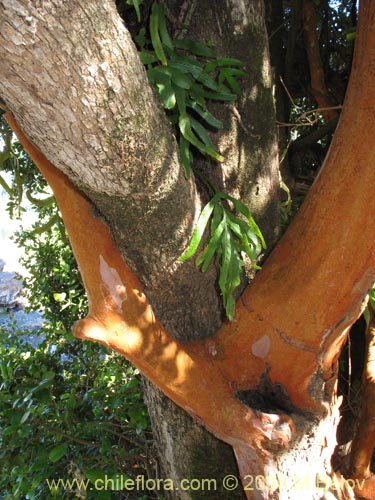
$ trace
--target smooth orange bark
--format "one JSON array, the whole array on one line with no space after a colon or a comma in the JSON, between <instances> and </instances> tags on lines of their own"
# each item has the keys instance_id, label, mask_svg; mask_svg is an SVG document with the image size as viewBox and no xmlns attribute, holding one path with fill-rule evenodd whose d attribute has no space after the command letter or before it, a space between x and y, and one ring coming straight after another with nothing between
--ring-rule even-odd
<instances>
[{"instance_id":1,"label":"smooth orange bark","mask_svg":"<svg viewBox=\"0 0 375 500\"><path fill-rule=\"evenodd\" d=\"M267 375L271 383L282 386L292 405L310 412L322 413L328 407L335 390L337 359L348 328L361 313L364 299L375 278L375 195L375 146L373 138L375 111L375 3L367 0L361 3L360 24L352 75L341 120L324 167L300 211L280 243L238 302L235 321L226 324L211 338L193 343L177 343L155 318L137 278L125 264L107 227L94 213L91 203L26 138L11 115L7 114L7 119L55 192L82 275L89 300L89 316L75 325L75 335L81 338L100 342L118 351L130 360L166 394L218 437L234 447L242 476L253 472L260 473L272 465L272 450L287 446L293 434L293 424L287 415L262 412L244 405L235 397L238 390L257 389L261 376Z\"/></svg>"}]
</instances>

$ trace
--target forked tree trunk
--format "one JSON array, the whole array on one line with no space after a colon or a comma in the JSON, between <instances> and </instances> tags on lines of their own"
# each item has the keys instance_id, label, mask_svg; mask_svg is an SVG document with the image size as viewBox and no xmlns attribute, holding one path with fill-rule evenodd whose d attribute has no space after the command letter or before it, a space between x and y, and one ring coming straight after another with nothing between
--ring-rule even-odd
<instances>
[{"instance_id":1,"label":"forked tree trunk","mask_svg":"<svg viewBox=\"0 0 375 500\"><path fill-rule=\"evenodd\" d=\"M212 337L188 343L175 340L155 317L137 278L125 263L106 225L92 213L92 204L24 136L10 115L9 120L53 187L62 211L89 297L90 309L88 317L76 324L75 333L79 338L98 341L120 352L130 360L168 396L215 435L233 446L248 499L319 500L329 488L337 498L351 498L348 484L332 471L330 460L335 444L334 432L338 422L338 403L336 397L337 361L348 328L361 313L367 291L375 280L375 199L373 195L375 151L372 136L375 101L375 32L374 28L375 4L366 0L362 3L353 71L341 120L325 165L296 218L279 244L237 304L235 322L224 324ZM17 103L11 101L20 86L10 89L1 82L2 96L29 134L43 125L43 120L35 119L36 124L26 119L29 101L19 92ZM43 138L34 132L33 140L39 145L53 144L54 135L47 126ZM10 69L17 51L23 52L18 44L6 61Z\"/></svg>"}]
</instances>

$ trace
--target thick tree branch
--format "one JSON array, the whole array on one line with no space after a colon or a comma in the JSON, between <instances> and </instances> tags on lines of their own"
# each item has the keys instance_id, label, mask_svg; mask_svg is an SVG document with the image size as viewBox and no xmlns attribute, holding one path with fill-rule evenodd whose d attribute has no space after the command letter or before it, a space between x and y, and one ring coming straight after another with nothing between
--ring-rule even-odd
<instances>
[{"instance_id":1,"label":"thick tree branch","mask_svg":"<svg viewBox=\"0 0 375 500\"><path fill-rule=\"evenodd\" d=\"M331 99L325 81L324 71L320 53L319 38L317 29L318 25L317 12L317 7L313 0L302 0L302 12L305 46L308 58L311 82L311 91L315 100L319 107L324 108L329 108L334 104ZM322 113L327 122L337 116L337 111L328 109Z\"/></svg>"},{"instance_id":2,"label":"thick tree branch","mask_svg":"<svg viewBox=\"0 0 375 500\"><path fill-rule=\"evenodd\" d=\"M224 127L220 134L213 134L214 142L218 141L218 148L225 159L222 164L214 164L206 159L195 158L194 166L205 174L215 186L229 194L241 199L248 207L261 229L266 239L268 250L272 248L280 235L279 186L277 137L272 72L269 60L268 43L263 0L243 0L240 5L236 0L221 2L208 0L190 3L191 14L186 29L186 37L207 44L208 36L220 57L233 57L243 61L245 74L241 76L238 82L242 92L235 103L208 103L214 115L224 123ZM178 1L168 0L167 4L175 16L179 18Z\"/></svg>"},{"instance_id":3,"label":"thick tree branch","mask_svg":"<svg viewBox=\"0 0 375 500\"><path fill-rule=\"evenodd\" d=\"M372 193L375 182L375 149L373 139L373 120L375 105L375 34L374 30L375 4L366 0L361 3L360 20L352 72L342 115L324 166L302 207L280 243L244 294L239 303L234 327L226 324L210 342L219 345L224 370L231 381L235 381L242 388L251 387L256 381L256 374L271 366L269 376L272 381L281 383L296 406L313 409L317 402L328 396L323 389L335 372L335 364L347 329L361 313L365 296L375 280L375 198ZM313 373L321 373L323 378L314 380ZM334 389L326 387L328 394ZM288 364L287 370L282 360Z\"/></svg>"},{"instance_id":4,"label":"thick tree branch","mask_svg":"<svg viewBox=\"0 0 375 500\"><path fill-rule=\"evenodd\" d=\"M375 4L369 0L363 0L352 76L340 122L326 163L300 211L279 245L239 302L235 321L224 325L213 338L188 344L175 341L155 318L137 278L124 263L110 232L103 222L94 215L91 204L24 136L10 116L10 122L53 188L61 208L89 297L90 311L88 318L78 323L75 332L81 338L98 341L120 352L133 362L173 400L206 426L213 433L234 447L242 474L272 468L272 450L287 446L293 434L293 423L281 410L267 412L255 407L251 408L236 398L238 390L256 390L262 381L273 388L278 387L292 410L296 407L322 415L333 398L337 359L348 328L361 312L365 295L375 279L375 199L373 195L375 152L372 137L375 102L375 34L374 30Z\"/></svg>"}]
</instances>

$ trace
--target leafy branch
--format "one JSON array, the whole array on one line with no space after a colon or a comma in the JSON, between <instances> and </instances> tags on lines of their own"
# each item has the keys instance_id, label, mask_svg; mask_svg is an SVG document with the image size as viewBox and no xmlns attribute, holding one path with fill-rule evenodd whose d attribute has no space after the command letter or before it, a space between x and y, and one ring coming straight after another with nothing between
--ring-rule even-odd
<instances>
[{"instance_id":1,"label":"leafy branch","mask_svg":"<svg viewBox=\"0 0 375 500\"><path fill-rule=\"evenodd\" d=\"M222 295L227 317L233 321L235 310L235 301L232 293L240 284L242 268L245 264L244 256L249 257L253 269L259 269L256 260L262 249L266 247L262 233L252 217L247 207L240 201L222 192L217 192L204 208L195 227L189 247L185 253L179 260L183 262L194 256L198 248L207 225L210 219L210 238L204 249L198 256L196 260L196 265L201 267L202 272L206 271L215 253L220 265L219 280L219 285ZM232 203L235 209L241 216L237 216L227 207L228 201Z\"/></svg>"}]
</instances>

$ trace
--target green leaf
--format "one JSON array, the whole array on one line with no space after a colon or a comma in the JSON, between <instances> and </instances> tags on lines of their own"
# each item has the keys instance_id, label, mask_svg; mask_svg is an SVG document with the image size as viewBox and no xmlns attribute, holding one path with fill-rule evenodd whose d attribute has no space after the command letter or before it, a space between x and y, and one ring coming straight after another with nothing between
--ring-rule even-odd
<instances>
[{"instance_id":1,"label":"green leaf","mask_svg":"<svg viewBox=\"0 0 375 500\"><path fill-rule=\"evenodd\" d=\"M179 115L177 123L179 123L180 119L183 118L187 117L186 110L186 91L180 88L175 90L176 99L178 111L179 111Z\"/></svg>"},{"instance_id":2,"label":"green leaf","mask_svg":"<svg viewBox=\"0 0 375 500\"><path fill-rule=\"evenodd\" d=\"M225 301L227 292L226 289L227 278L229 270L229 266L232 252L230 234L227 228L225 228L222 240L222 251L223 255L220 269L219 282L219 286L222 293Z\"/></svg>"},{"instance_id":3,"label":"green leaf","mask_svg":"<svg viewBox=\"0 0 375 500\"><path fill-rule=\"evenodd\" d=\"M8 370L7 362L6 364L5 360L1 360L0 367L1 375L3 379L3 380L7 382L10 378Z\"/></svg>"},{"instance_id":4,"label":"green leaf","mask_svg":"<svg viewBox=\"0 0 375 500\"><path fill-rule=\"evenodd\" d=\"M201 267L202 272L206 271L215 254L219 257L219 285L227 317L232 321L235 311L235 301L233 297L233 292L239 285L241 281L241 274L244 262L241 252L245 252L249 256L253 268L257 269L256 260L260 253L264 239L252 218L249 209L242 202L222 192L217 192L203 210L201 218L204 211L204 220L199 219L199 231L195 235L194 244L190 243L188 250L180 260L185 261L185 257L190 258L197 250L209 217L211 217L210 239L204 249L196 260L196 265ZM236 209L240 216L236 215L222 205L225 200L231 201ZM209 210L205 211L208 205Z\"/></svg>"},{"instance_id":5,"label":"green leaf","mask_svg":"<svg viewBox=\"0 0 375 500\"><path fill-rule=\"evenodd\" d=\"M172 87L173 86L168 85L158 84L158 88L160 97L162 101L164 108L169 110L174 108L176 104L176 100L175 93Z\"/></svg>"},{"instance_id":6,"label":"green leaf","mask_svg":"<svg viewBox=\"0 0 375 500\"><path fill-rule=\"evenodd\" d=\"M175 39L174 42L174 46L179 49L185 50L194 54L198 56L209 58L216 58L216 52L208 46L201 43L197 42L187 39Z\"/></svg>"},{"instance_id":7,"label":"green leaf","mask_svg":"<svg viewBox=\"0 0 375 500\"><path fill-rule=\"evenodd\" d=\"M227 220L228 226L233 232L241 241L243 234L240 224L238 223L239 219L229 212L227 212Z\"/></svg>"},{"instance_id":8,"label":"green leaf","mask_svg":"<svg viewBox=\"0 0 375 500\"><path fill-rule=\"evenodd\" d=\"M249 210L247 206L239 200L231 196L227 196L227 199L231 201L237 211L243 215L247 219L249 226L250 230L260 239L262 247L266 249L266 244L263 235L255 221L251 215Z\"/></svg>"},{"instance_id":9,"label":"green leaf","mask_svg":"<svg viewBox=\"0 0 375 500\"><path fill-rule=\"evenodd\" d=\"M235 78L237 77L244 76L247 74L244 70L241 70L237 68L227 67L229 68L224 68L220 70L219 81L221 84L220 79L221 78L225 79L227 75L228 76L231 76Z\"/></svg>"},{"instance_id":10,"label":"green leaf","mask_svg":"<svg viewBox=\"0 0 375 500\"><path fill-rule=\"evenodd\" d=\"M208 244L196 261L196 265L198 266L202 265L202 273L206 271L211 261L213 256L217 250L219 244L225 227L225 221L223 218L222 220L211 237Z\"/></svg>"},{"instance_id":11,"label":"green leaf","mask_svg":"<svg viewBox=\"0 0 375 500\"><path fill-rule=\"evenodd\" d=\"M204 88L201 84L194 82L189 92L189 98L194 101L202 107L205 108L206 106L206 100L204 96L205 92L206 92Z\"/></svg>"},{"instance_id":12,"label":"green leaf","mask_svg":"<svg viewBox=\"0 0 375 500\"><path fill-rule=\"evenodd\" d=\"M127 0L127 2L126 3L133 6L136 12L137 20L139 22L141 22L141 19L140 6L143 0Z\"/></svg>"},{"instance_id":13,"label":"green leaf","mask_svg":"<svg viewBox=\"0 0 375 500\"><path fill-rule=\"evenodd\" d=\"M37 386L32 389L32 393L34 393L40 390L50 386L53 382L53 377L45 377L44 379L39 382Z\"/></svg>"},{"instance_id":14,"label":"green leaf","mask_svg":"<svg viewBox=\"0 0 375 500\"><path fill-rule=\"evenodd\" d=\"M20 425L24 424L28 419L32 412L30 411L32 410L27 410L23 415L20 421Z\"/></svg>"},{"instance_id":15,"label":"green leaf","mask_svg":"<svg viewBox=\"0 0 375 500\"><path fill-rule=\"evenodd\" d=\"M191 171L191 161L190 144L181 134L179 141L179 146L180 158L183 166L185 170L185 176L188 180L189 179Z\"/></svg>"},{"instance_id":16,"label":"green leaf","mask_svg":"<svg viewBox=\"0 0 375 500\"><path fill-rule=\"evenodd\" d=\"M211 224L210 231L211 235L213 235L224 216L224 209L220 201L222 200L221 192L217 192L216 194L217 200L211 220Z\"/></svg>"},{"instance_id":17,"label":"green leaf","mask_svg":"<svg viewBox=\"0 0 375 500\"><path fill-rule=\"evenodd\" d=\"M214 146L206 130L198 121L191 117L190 116L190 121L192 129L196 132L200 140L209 148L213 150L214 150Z\"/></svg>"},{"instance_id":18,"label":"green leaf","mask_svg":"<svg viewBox=\"0 0 375 500\"><path fill-rule=\"evenodd\" d=\"M201 152L210 156L220 162L224 161L224 158L219 154L211 147L208 146L201 141L197 137L193 132L191 128L190 118L186 115L187 116L180 116L179 123L179 128L184 138L188 141L194 146Z\"/></svg>"},{"instance_id":19,"label":"green leaf","mask_svg":"<svg viewBox=\"0 0 375 500\"><path fill-rule=\"evenodd\" d=\"M148 51L142 50L139 54L141 61L143 65L147 65L155 63L158 60L154 52L150 52Z\"/></svg>"},{"instance_id":20,"label":"green leaf","mask_svg":"<svg viewBox=\"0 0 375 500\"><path fill-rule=\"evenodd\" d=\"M66 292L62 292L60 293L54 293L53 296L55 301L58 302L63 302L66 298L67 295Z\"/></svg>"},{"instance_id":21,"label":"green leaf","mask_svg":"<svg viewBox=\"0 0 375 500\"><path fill-rule=\"evenodd\" d=\"M233 101L237 99L237 95L229 92L217 91L219 92L211 91L204 91L202 94L205 98L213 100L224 101L224 102L229 101Z\"/></svg>"},{"instance_id":22,"label":"green leaf","mask_svg":"<svg viewBox=\"0 0 375 500\"><path fill-rule=\"evenodd\" d=\"M104 480L106 477L105 471L104 473L103 470L97 469L90 469L85 472L86 477L88 478L94 485L96 480L100 480L100 479Z\"/></svg>"},{"instance_id":23,"label":"green leaf","mask_svg":"<svg viewBox=\"0 0 375 500\"><path fill-rule=\"evenodd\" d=\"M2 437L7 437L5 436L16 434L17 431L19 427L18 425L12 425L5 428L3 428L2 433Z\"/></svg>"},{"instance_id":24,"label":"green leaf","mask_svg":"<svg viewBox=\"0 0 375 500\"><path fill-rule=\"evenodd\" d=\"M244 61L234 58L220 58L210 62L205 66L204 71L208 73L212 72L214 70L219 67L234 67L232 66L242 67L245 65Z\"/></svg>"},{"instance_id":25,"label":"green leaf","mask_svg":"<svg viewBox=\"0 0 375 500\"><path fill-rule=\"evenodd\" d=\"M205 206L201 213L196 226L193 232L190 244L186 252L180 257L179 261L184 262L190 258L194 255L200 243L207 224L214 208L218 198L215 195Z\"/></svg>"},{"instance_id":26,"label":"green leaf","mask_svg":"<svg viewBox=\"0 0 375 500\"><path fill-rule=\"evenodd\" d=\"M146 37L146 28L144 27L142 27L139 31L137 35L134 37L137 45L141 50L144 49L145 46L148 41Z\"/></svg>"},{"instance_id":27,"label":"green leaf","mask_svg":"<svg viewBox=\"0 0 375 500\"><path fill-rule=\"evenodd\" d=\"M163 17L164 14L163 9L159 4L153 3L152 9L152 13L150 17L150 28L151 42L154 50L157 57L163 65L167 65L167 59L164 50L159 31L160 27L160 17Z\"/></svg>"},{"instance_id":28,"label":"green leaf","mask_svg":"<svg viewBox=\"0 0 375 500\"><path fill-rule=\"evenodd\" d=\"M226 315L230 321L233 321L235 314L235 301L232 295L228 295L226 301L225 305Z\"/></svg>"},{"instance_id":29,"label":"green leaf","mask_svg":"<svg viewBox=\"0 0 375 500\"><path fill-rule=\"evenodd\" d=\"M174 88L172 86L171 77L168 71L164 71L165 67L156 67L148 70L147 74L150 80L154 85L158 92L163 105L167 109L173 109L176 104L176 97Z\"/></svg>"},{"instance_id":30,"label":"green leaf","mask_svg":"<svg viewBox=\"0 0 375 500\"><path fill-rule=\"evenodd\" d=\"M203 72L198 76L197 80L201 83L206 87L214 91L218 91L221 89L220 88L217 82L210 76L207 73Z\"/></svg>"},{"instance_id":31,"label":"green leaf","mask_svg":"<svg viewBox=\"0 0 375 500\"><path fill-rule=\"evenodd\" d=\"M229 86L233 92L239 95L243 93L242 92L238 84L231 68L227 69L225 69L220 72L219 79L219 83L222 84L226 80L229 85ZM244 72L240 72L241 74L245 74Z\"/></svg>"},{"instance_id":32,"label":"green leaf","mask_svg":"<svg viewBox=\"0 0 375 500\"><path fill-rule=\"evenodd\" d=\"M169 35L166 24L165 10L164 6L158 4L153 4L153 9L154 13L157 9L158 10L158 14L159 28L160 35L163 45L173 51L174 48L173 43Z\"/></svg>"},{"instance_id":33,"label":"green leaf","mask_svg":"<svg viewBox=\"0 0 375 500\"><path fill-rule=\"evenodd\" d=\"M60 460L66 453L67 449L67 444L62 444L55 447L50 451L49 456L49 460L52 462L56 462Z\"/></svg>"},{"instance_id":34,"label":"green leaf","mask_svg":"<svg viewBox=\"0 0 375 500\"><path fill-rule=\"evenodd\" d=\"M187 105L195 111L201 118L205 120L207 124L217 129L222 129L223 127L223 122L222 122L214 117L207 109L199 105L196 101L191 100L187 99Z\"/></svg>"},{"instance_id":35,"label":"green leaf","mask_svg":"<svg viewBox=\"0 0 375 500\"><path fill-rule=\"evenodd\" d=\"M370 289L369 296L369 302L372 308L375 310L375 285Z\"/></svg>"},{"instance_id":36,"label":"green leaf","mask_svg":"<svg viewBox=\"0 0 375 500\"><path fill-rule=\"evenodd\" d=\"M180 58L176 60L171 59L173 60L169 63L169 67L175 68L181 71L186 74L190 74L196 80L203 71L203 69L194 59L185 57L184 58Z\"/></svg>"},{"instance_id":37,"label":"green leaf","mask_svg":"<svg viewBox=\"0 0 375 500\"><path fill-rule=\"evenodd\" d=\"M164 69L167 69L171 77L172 82L182 89L189 89L191 86L193 82L192 78L184 73L179 69L174 67L170 67Z\"/></svg>"}]
</instances>

